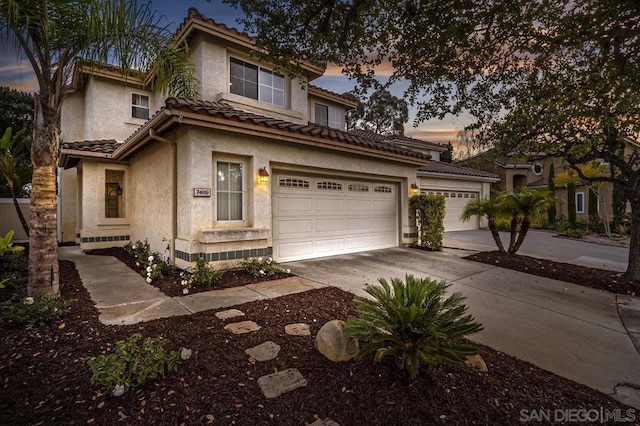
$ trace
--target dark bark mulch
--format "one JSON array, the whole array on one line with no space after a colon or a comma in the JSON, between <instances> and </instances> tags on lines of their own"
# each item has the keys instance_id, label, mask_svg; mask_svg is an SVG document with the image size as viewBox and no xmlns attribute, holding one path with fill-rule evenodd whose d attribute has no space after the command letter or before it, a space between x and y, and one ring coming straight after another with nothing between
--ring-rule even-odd
<instances>
[{"instance_id":1,"label":"dark bark mulch","mask_svg":"<svg viewBox=\"0 0 640 426\"><path fill-rule=\"evenodd\" d=\"M626 278L622 272L618 272L582 266L531 257L523 255L512 255L495 251L483 252L464 257L467 259L487 264L553 279L577 284L601 290L622 294L636 295L640 294L640 281Z\"/></svg>"},{"instance_id":2,"label":"dark bark mulch","mask_svg":"<svg viewBox=\"0 0 640 426\"><path fill-rule=\"evenodd\" d=\"M245 270L241 269L225 270L219 282L212 286L192 286L188 293L191 294L218 289L229 288L290 277L294 276L293 274L281 273L263 277L255 278ZM173 274L164 276L159 279L155 279L150 283L170 297L180 297L185 295L181 284L180 269ZM104 249L95 249L87 251L86 254L93 255L114 256L135 271L146 277L141 268L136 266L136 259L121 247L112 247Z\"/></svg>"},{"instance_id":3,"label":"dark bark mulch","mask_svg":"<svg viewBox=\"0 0 640 426\"><path fill-rule=\"evenodd\" d=\"M413 380L406 378L390 363L375 364L371 359L334 364L313 348L313 337L293 337L283 333L286 323L307 322L314 336L325 322L332 319L346 319L354 314L353 296L336 288L325 288L265 301L258 301L236 307L247 314L243 319L256 321L263 329L250 334L232 335L223 329L225 323L214 316L212 311L127 326L105 326L98 322L97 313L72 263L60 262L62 297L72 302L71 312L61 321L40 328L16 328L0 318L0 424L163 424L254 424L299 425L328 417L343 425L502 424L518 424L522 410L544 409L554 413L554 409L627 409L624 405L603 394L486 347L476 345L489 368L489 373L480 373L461 367L439 366L430 374L423 373ZM177 371L128 391L121 397L113 397L108 390L90 384L90 375L86 359L109 351L116 342L136 332L149 336L162 336L170 349L191 348L194 354ZM307 386L273 399L265 399L256 381L260 376L287 368L297 368L308 381ZM243 350L270 339L283 347L279 356L271 361L252 364Z\"/></svg>"}]
</instances>

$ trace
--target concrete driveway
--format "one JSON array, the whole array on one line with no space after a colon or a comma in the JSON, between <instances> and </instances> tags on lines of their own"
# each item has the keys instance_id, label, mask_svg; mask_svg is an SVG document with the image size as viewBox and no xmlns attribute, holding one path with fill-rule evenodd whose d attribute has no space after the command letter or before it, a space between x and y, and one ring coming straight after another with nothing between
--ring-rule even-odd
<instances>
[{"instance_id":1,"label":"concrete driveway","mask_svg":"<svg viewBox=\"0 0 640 426\"><path fill-rule=\"evenodd\" d=\"M403 277L407 274L447 281L452 284L451 290L461 292L467 299L469 310L486 328L471 339L603 392L640 409L640 392L634 388L640 385L640 356L621 322L618 312L616 295L562 282L464 260L461 256L469 253L446 248L444 252L427 252L406 248L395 248L347 255L293 262L286 264L296 274L311 281L336 286L360 296L365 296L365 285L376 283L378 278Z\"/></svg>"}]
</instances>

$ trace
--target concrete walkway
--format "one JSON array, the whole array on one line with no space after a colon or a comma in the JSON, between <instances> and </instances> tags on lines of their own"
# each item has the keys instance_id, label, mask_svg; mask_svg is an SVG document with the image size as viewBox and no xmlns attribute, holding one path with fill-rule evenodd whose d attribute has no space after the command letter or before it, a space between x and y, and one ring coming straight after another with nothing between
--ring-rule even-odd
<instances>
[{"instance_id":1,"label":"concrete walkway","mask_svg":"<svg viewBox=\"0 0 640 426\"><path fill-rule=\"evenodd\" d=\"M446 250L442 252L426 252L405 248L397 248L295 262L285 265L297 275L323 284L336 286L361 296L365 296L364 285L377 283L378 278L403 277L407 274L446 281L451 284L451 291L459 291L467 298L466 303L470 311L486 329L470 338L471 339L603 392L640 409L640 391L634 387L640 386L640 356L620 319L617 307L621 302L615 294L461 259L460 250ZM632 300L635 307L640 298L622 298ZM635 324L640 332L640 323Z\"/></svg>"},{"instance_id":2,"label":"concrete walkway","mask_svg":"<svg viewBox=\"0 0 640 426\"><path fill-rule=\"evenodd\" d=\"M144 278L115 258L108 256L94 256L84 254L77 245L69 247L60 247L58 251L60 259L74 262L81 278L99 312L99 318L102 323L108 325L122 325L181 315L187 315L202 311L227 307L258 300L269 299L322 287L322 285L297 277L271 281L239 287L203 292L181 297L169 297L153 286L147 283Z\"/></svg>"}]
</instances>

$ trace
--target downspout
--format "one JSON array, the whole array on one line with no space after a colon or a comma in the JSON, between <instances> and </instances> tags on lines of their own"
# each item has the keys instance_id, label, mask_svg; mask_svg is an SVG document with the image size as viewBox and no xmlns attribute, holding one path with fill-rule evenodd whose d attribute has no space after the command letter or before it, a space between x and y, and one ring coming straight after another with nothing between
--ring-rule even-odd
<instances>
[{"instance_id":1,"label":"downspout","mask_svg":"<svg viewBox=\"0 0 640 426\"><path fill-rule=\"evenodd\" d=\"M173 166L171 183L172 187L172 194L173 198L172 203L172 229L169 243L170 249L170 262L175 264L175 241L177 237L177 146L176 142L160 136L158 136L152 127L149 131L149 136L154 140L164 143L170 144L172 148Z\"/></svg>"}]
</instances>

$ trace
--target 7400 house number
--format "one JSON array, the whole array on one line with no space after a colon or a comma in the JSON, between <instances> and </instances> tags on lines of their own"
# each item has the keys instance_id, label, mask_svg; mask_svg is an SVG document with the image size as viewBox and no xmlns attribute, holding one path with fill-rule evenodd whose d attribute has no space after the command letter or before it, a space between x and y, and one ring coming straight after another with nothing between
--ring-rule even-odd
<instances>
[{"instance_id":1,"label":"7400 house number","mask_svg":"<svg viewBox=\"0 0 640 426\"><path fill-rule=\"evenodd\" d=\"M194 187L193 192L194 197L211 197L211 189L209 188L195 188Z\"/></svg>"}]
</instances>

